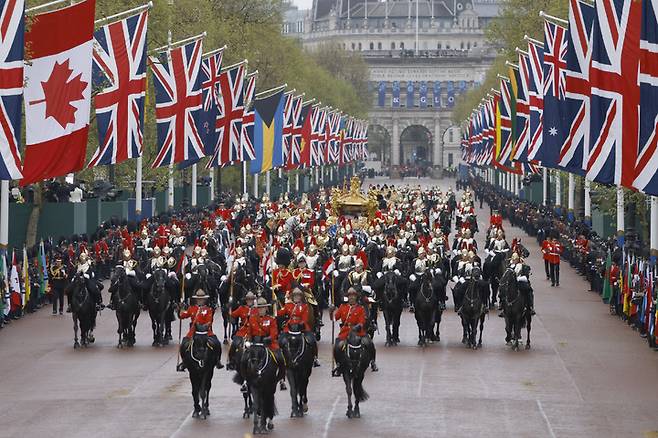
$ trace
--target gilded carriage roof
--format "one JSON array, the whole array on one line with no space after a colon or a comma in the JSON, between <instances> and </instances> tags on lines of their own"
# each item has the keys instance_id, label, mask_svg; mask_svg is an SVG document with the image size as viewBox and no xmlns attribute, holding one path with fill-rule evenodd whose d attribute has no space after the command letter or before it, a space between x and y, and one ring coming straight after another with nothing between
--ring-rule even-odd
<instances>
[{"instance_id":1,"label":"gilded carriage roof","mask_svg":"<svg viewBox=\"0 0 658 438\"><path fill-rule=\"evenodd\" d=\"M339 216L343 215L358 216L367 216L370 218L374 217L378 205L375 192L371 191L366 195L360 190L361 182L359 178L355 176L351 179L349 188L345 187L342 189L336 188L332 189L331 198L332 211L334 215Z\"/></svg>"}]
</instances>

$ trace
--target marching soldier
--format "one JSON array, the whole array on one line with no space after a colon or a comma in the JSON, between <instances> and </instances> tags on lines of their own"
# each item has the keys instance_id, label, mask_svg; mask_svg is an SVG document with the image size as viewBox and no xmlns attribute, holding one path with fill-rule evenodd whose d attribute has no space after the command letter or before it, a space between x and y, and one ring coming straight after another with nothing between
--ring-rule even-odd
<instances>
[{"instance_id":1,"label":"marching soldier","mask_svg":"<svg viewBox=\"0 0 658 438\"><path fill-rule=\"evenodd\" d=\"M59 314L62 315L63 311L64 299L65 291L68 285L68 276L61 255L57 254L54 265L53 263L49 270L49 277L51 288L53 303L52 315L56 315L59 308Z\"/></svg>"}]
</instances>

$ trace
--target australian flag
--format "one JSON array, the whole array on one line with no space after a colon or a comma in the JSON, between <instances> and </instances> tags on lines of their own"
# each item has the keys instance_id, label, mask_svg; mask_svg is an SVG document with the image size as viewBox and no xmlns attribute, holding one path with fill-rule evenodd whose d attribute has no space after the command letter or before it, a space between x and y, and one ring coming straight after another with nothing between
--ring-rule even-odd
<instances>
[{"instance_id":1,"label":"australian flag","mask_svg":"<svg viewBox=\"0 0 658 438\"><path fill-rule=\"evenodd\" d=\"M544 87L543 100L544 104L543 117L543 141L534 159L541 161L544 167L557 168L561 147L568 132L569 126L566 116L567 112L565 101L566 79L566 59L568 36L568 31L563 27L545 20L544 63L543 67Z\"/></svg>"}]
</instances>

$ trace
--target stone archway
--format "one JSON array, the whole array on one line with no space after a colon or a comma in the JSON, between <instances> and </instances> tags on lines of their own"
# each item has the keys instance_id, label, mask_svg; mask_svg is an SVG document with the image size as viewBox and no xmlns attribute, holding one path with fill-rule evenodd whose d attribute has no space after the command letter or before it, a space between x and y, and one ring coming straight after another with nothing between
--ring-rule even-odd
<instances>
[{"instance_id":1,"label":"stone archway","mask_svg":"<svg viewBox=\"0 0 658 438\"><path fill-rule=\"evenodd\" d=\"M391 161L391 148L392 140L390 132L385 126L378 124L370 124L368 127L368 144L369 160L376 160L381 162L382 167L385 167L389 165Z\"/></svg>"},{"instance_id":2,"label":"stone archway","mask_svg":"<svg viewBox=\"0 0 658 438\"><path fill-rule=\"evenodd\" d=\"M414 173L419 170L422 174L427 174L433 163L433 157L434 139L431 132L426 126L419 124L411 124L404 129L400 135L400 165Z\"/></svg>"}]
</instances>

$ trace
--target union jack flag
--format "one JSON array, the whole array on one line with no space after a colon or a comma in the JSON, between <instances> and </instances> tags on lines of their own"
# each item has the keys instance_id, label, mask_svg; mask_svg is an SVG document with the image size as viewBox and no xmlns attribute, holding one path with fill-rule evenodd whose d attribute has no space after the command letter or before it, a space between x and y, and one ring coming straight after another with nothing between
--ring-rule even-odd
<instances>
[{"instance_id":1,"label":"union jack flag","mask_svg":"<svg viewBox=\"0 0 658 438\"><path fill-rule=\"evenodd\" d=\"M204 156L204 149L200 134L200 111L202 107L202 98L200 74L201 67L202 40L201 38L170 51L167 59L162 59L162 54L158 57L149 57L154 77L154 83L156 94L156 115L159 151L151 167L156 168L186 161L194 161Z\"/></svg>"},{"instance_id":2,"label":"union jack flag","mask_svg":"<svg viewBox=\"0 0 658 438\"><path fill-rule=\"evenodd\" d=\"M324 164L324 152L325 132L326 110L318 108L317 110L313 112L311 121L312 125L311 142L311 159L310 166L312 167Z\"/></svg>"},{"instance_id":3,"label":"union jack flag","mask_svg":"<svg viewBox=\"0 0 658 438\"><path fill-rule=\"evenodd\" d=\"M569 25L569 35L566 59L567 63L566 82L566 119L570 123L569 130L560 151L558 166L563 169L576 174L584 175L586 170L589 151L590 107L590 97L589 68L591 60L591 41L593 24L595 12L594 6L582 0L570 0Z\"/></svg>"},{"instance_id":4,"label":"union jack flag","mask_svg":"<svg viewBox=\"0 0 658 438\"><path fill-rule=\"evenodd\" d=\"M221 97L218 108L218 115L216 121L217 142L212 156L208 163L206 168L221 166L240 161L242 149L241 139L244 110L244 89L245 65L242 63L220 74L220 90Z\"/></svg>"},{"instance_id":5,"label":"union jack flag","mask_svg":"<svg viewBox=\"0 0 658 438\"><path fill-rule=\"evenodd\" d=\"M212 154L217 140L216 135L215 122L217 115L219 103L221 99L219 81L223 57L223 50L219 50L202 59L201 74L201 78L203 97L203 111L202 134L206 155Z\"/></svg>"},{"instance_id":6,"label":"union jack flag","mask_svg":"<svg viewBox=\"0 0 658 438\"><path fill-rule=\"evenodd\" d=\"M294 121L293 118L293 109L294 97L291 92L284 93L284 113L283 139L283 163L289 163L289 156L291 152L292 144L292 134Z\"/></svg>"},{"instance_id":7,"label":"union jack flag","mask_svg":"<svg viewBox=\"0 0 658 438\"><path fill-rule=\"evenodd\" d=\"M21 160L18 145L20 144L23 88L24 30L24 0L0 0L0 75L2 79L0 83L0 180L22 179Z\"/></svg>"},{"instance_id":8,"label":"union jack flag","mask_svg":"<svg viewBox=\"0 0 658 438\"><path fill-rule=\"evenodd\" d=\"M292 122L292 126L290 138L290 143L285 168L287 170L296 169L301 160L301 133L304 121L302 118L303 104L303 96L300 96L293 98L291 114ZM306 112L308 112L309 105L307 105Z\"/></svg>"},{"instance_id":9,"label":"union jack flag","mask_svg":"<svg viewBox=\"0 0 658 438\"><path fill-rule=\"evenodd\" d=\"M542 144L543 128L543 58L544 50L542 46L530 41L528 45L529 61L529 77L528 84L530 111L528 157L529 161L534 159Z\"/></svg>"},{"instance_id":10,"label":"union jack flag","mask_svg":"<svg viewBox=\"0 0 658 438\"><path fill-rule=\"evenodd\" d=\"M658 155L657 151L658 135L657 129L658 123L658 19L657 15L658 7L655 1L648 1L644 3L640 44L640 69L639 73L640 91L640 117L639 140L640 150L636 170L637 175L634 183L635 187L644 192L653 195L658 195Z\"/></svg>"},{"instance_id":11,"label":"union jack flag","mask_svg":"<svg viewBox=\"0 0 658 438\"><path fill-rule=\"evenodd\" d=\"M333 111L327 115L326 132L326 163L329 164L334 163L338 161L339 146L338 142L340 138L339 135L341 114L337 111Z\"/></svg>"},{"instance_id":12,"label":"union jack flag","mask_svg":"<svg viewBox=\"0 0 658 438\"><path fill-rule=\"evenodd\" d=\"M354 119L350 116L345 122L345 126L343 132L343 137L341 143L341 150L339 158L339 165L342 166L350 162L352 154L351 151L352 147Z\"/></svg>"},{"instance_id":13,"label":"union jack flag","mask_svg":"<svg viewBox=\"0 0 658 438\"><path fill-rule=\"evenodd\" d=\"M566 58L568 35L568 31L563 27L546 20L544 26L545 33L543 68L544 79L543 100L543 141L539 151L535 155L535 159L541 161L543 167L557 168L560 150L564 142L569 123L566 118L565 96L566 74Z\"/></svg>"},{"instance_id":14,"label":"union jack flag","mask_svg":"<svg viewBox=\"0 0 658 438\"><path fill-rule=\"evenodd\" d=\"M250 107L252 101L255 95L257 72L254 72L246 76L247 81L244 90L244 113L242 121L241 149L239 161L247 161L255 159L256 152L253 143L253 129L255 116L253 107Z\"/></svg>"},{"instance_id":15,"label":"union jack flag","mask_svg":"<svg viewBox=\"0 0 658 438\"><path fill-rule=\"evenodd\" d=\"M528 87L530 62L527 54L520 52L518 57L519 63L519 67L517 79L516 118L516 146L512 158L516 161L524 161L528 161L527 152L529 141L529 122L530 118L529 91Z\"/></svg>"},{"instance_id":16,"label":"union jack flag","mask_svg":"<svg viewBox=\"0 0 658 438\"><path fill-rule=\"evenodd\" d=\"M95 97L95 104L99 137L99 146L89 162L89 167L119 163L142 155L143 147L144 100L146 88L146 40L148 12L144 12L104 26L94 33L93 70L94 88L103 88Z\"/></svg>"},{"instance_id":17,"label":"union jack flag","mask_svg":"<svg viewBox=\"0 0 658 438\"><path fill-rule=\"evenodd\" d=\"M592 59L589 76L591 87L591 114L590 147L587 174L588 179L603 183L621 185L628 187L633 187L638 146L640 90L638 85L639 51L642 14L642 3L637 1L613 0L596 0L595 7L596 15L594 22L592 41Z\"/></svg>"}]
</instances>

